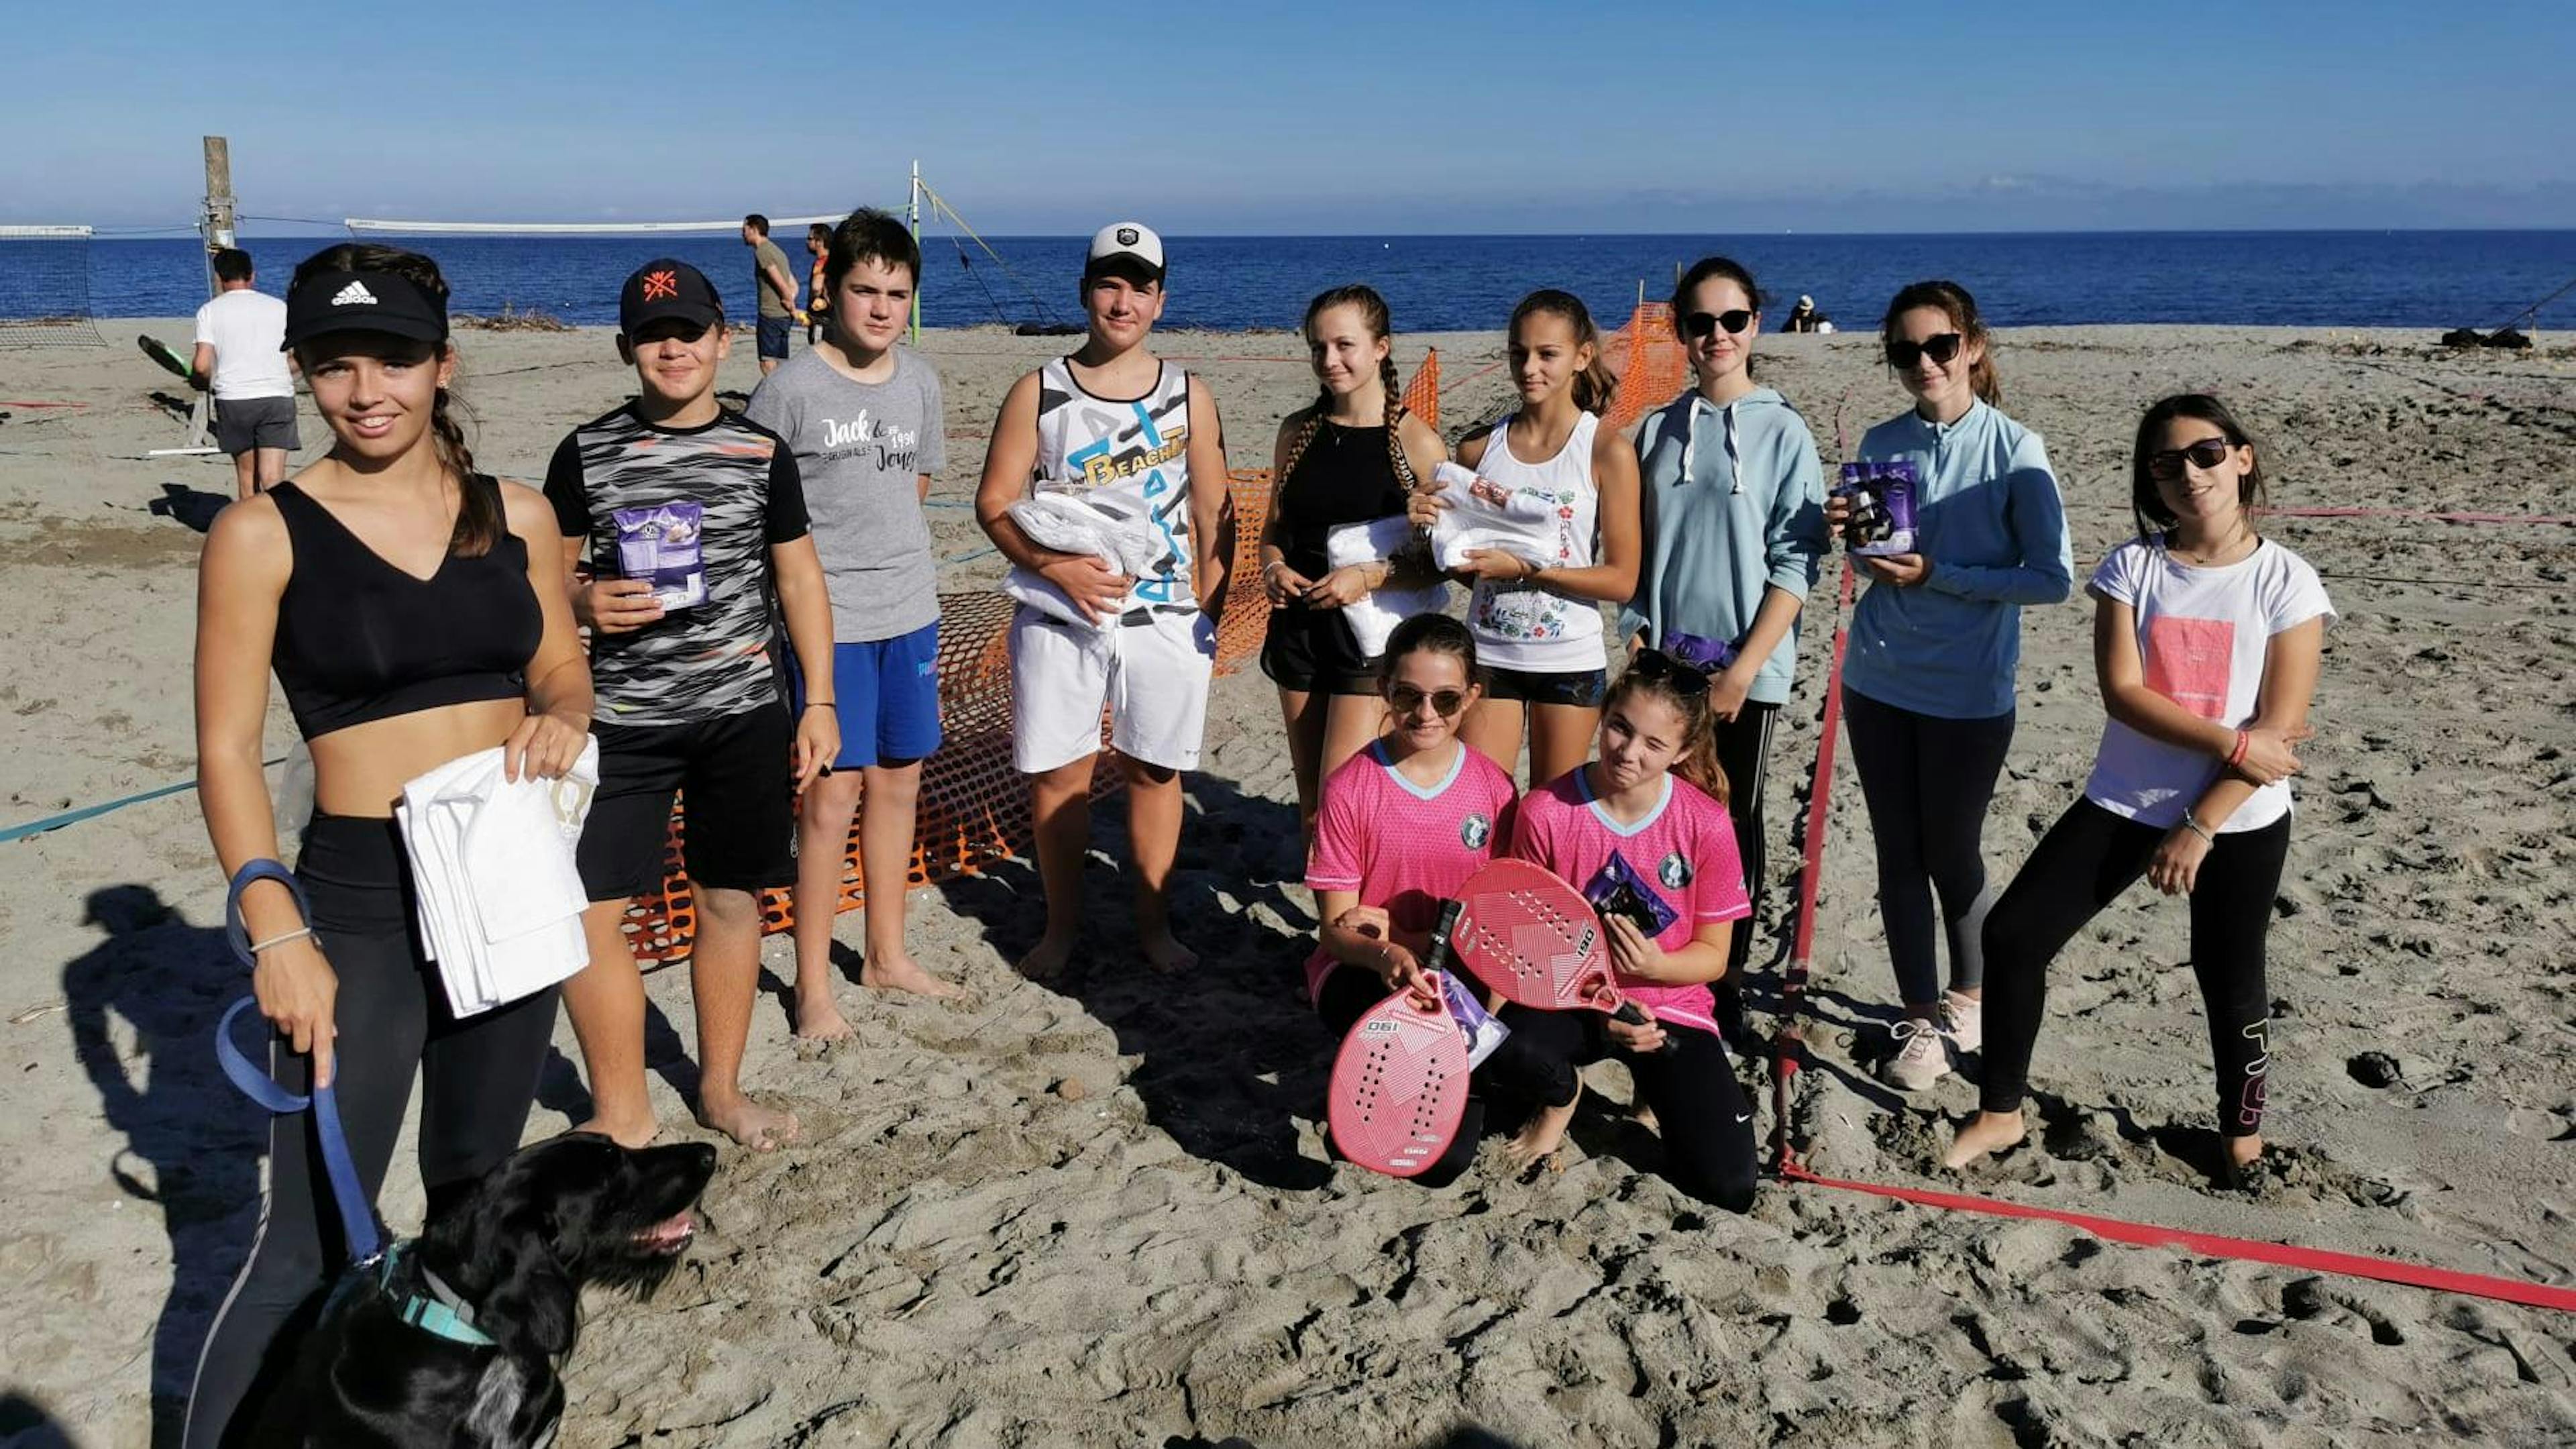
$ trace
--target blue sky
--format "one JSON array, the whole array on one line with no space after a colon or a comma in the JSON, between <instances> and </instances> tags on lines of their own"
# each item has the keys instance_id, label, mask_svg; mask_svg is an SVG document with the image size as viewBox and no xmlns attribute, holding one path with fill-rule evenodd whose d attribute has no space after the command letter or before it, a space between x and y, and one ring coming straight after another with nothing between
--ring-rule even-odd
<instances>
[{"instance_id":1,"label":"blue sky","mask_svg":"<svg viewBox=\"0 0 2576 1449\"><path fill-rule=\"evenodd\" d=\"M200 187L198 136L228 135L244 212L262 217L579 220L785 215L901 200L911 159L973 224L994 233L1071 233L1131 213L1176 233L1871 231L2576 224L2576 3L2199 3L2138 7L2081 4L1340 3L1159 5L730 3L722 6L458 1L415 7L244 3L186 7L144 3L21 6L0 61L0 221L136 226L189 221Z\"/></svg>"}]
</instances>

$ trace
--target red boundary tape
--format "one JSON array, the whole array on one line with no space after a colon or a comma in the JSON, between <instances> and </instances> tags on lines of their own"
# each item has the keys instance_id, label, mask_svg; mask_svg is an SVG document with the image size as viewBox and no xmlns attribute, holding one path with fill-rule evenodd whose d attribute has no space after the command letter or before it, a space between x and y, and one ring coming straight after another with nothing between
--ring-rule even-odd
<instances>
[{"instance_id":1,"label":"red boundary tape","mask_svg":"<svg viewBox=\"0 0 2576 1449\"><path fill-rule=\"evenodd\" d=\"M2062 1223L2103 1239L2135 1246L2178 1248L2205 1255L2374 1279L2445 1292L2460 1293L2576 1313L2576 1290L2526 1280L2461 1272L2395 1259L2333 1251L2137 1223L2062 1210L2022 1205L1980 1196L1828 1178L1790 1161L1782 1166L1783 1178L1949 1210Z\"/></svg>"},{"instance_id":2,"label":"red boundary tape","mask_svg":"<svg viewBox=\"0 0 2576 1449\"><path fill-rule=\"evenodd\" d=\"M1799 1164L1788 1140L1788 1093L1804 1045L1801 1022L1812 955L1848 634L1844 620L1854 592L1854 571L1846 556L1837 594L1836 626L1811 788L1797 922L1783 979L1783 1023L1774 1041L1774 1145L1776 1173L1783 1179L1948 1210L2059 1223L2108 1241L2142 1247L2177 1248L2209 1256L2345 1275L2576 1313L2576 1289L2505 1277L2462 1272L2407 1261L2163 1227L1974 1195L1826 1177ZM2333 510L2333 516L2372 510Z\"/></svg>"}]
</instances>

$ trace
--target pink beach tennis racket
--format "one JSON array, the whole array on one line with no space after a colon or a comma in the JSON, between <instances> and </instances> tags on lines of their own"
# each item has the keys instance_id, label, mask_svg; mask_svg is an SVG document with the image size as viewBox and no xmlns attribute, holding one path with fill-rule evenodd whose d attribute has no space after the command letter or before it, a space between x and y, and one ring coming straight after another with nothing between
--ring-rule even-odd
<instances>
[{"instance_id":1,"label":"pink beach tennis racket","mask_svg":"<svg viewBox=\"0 0 2576 1449\"><path fill-rule=\"evenodd\" d=\"M1503 858L1479 868L1460 886L1458 898L1464 909L1451 937L1458 958L1479 981L1510 1002L1541 1010L1589 1009L1603 1012L1632 1025L1646 1025L1649 1019L1617 991L1607 953L1606 935L1596 913L1582 893L1546 869L1528 861Z\"/></svg>"},{"instance_id":2,"label":"pink beach tennis racket","mask_svg":"<svg viewBox=\"0 0 2576 1449\"><path fill-rule=\"evenodd\" d=\"M1328 1126L1334 1143L1348 1160L1388 1176L1413 1177L1430 1168L1455 1140L1466 1107L1471 1063L1464 1035L1444 1004L1425 1008L1411 991L1398 991L1368 1011L1351 1029L1337 1055L1328 1090ZM1428 965L1435 970L1445 960L1444 935L1435 935ZM1447 926L1458 910L1454 903L1444 907L1442 926Z\"/></svg>"}]
</instances>

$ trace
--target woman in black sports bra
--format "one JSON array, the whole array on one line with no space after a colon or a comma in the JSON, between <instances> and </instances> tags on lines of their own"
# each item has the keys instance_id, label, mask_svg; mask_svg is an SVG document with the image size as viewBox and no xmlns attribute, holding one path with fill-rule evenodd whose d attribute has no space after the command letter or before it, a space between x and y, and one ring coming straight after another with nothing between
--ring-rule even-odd
<instances>
[{"instance_id":1,"label":"woman in black sports bra","mask_svg":"<svg viewBox=\"0 0 2576 1449\"><path fill-rule=\"evenodd\" d=\"M294 871L312 906L309 922L284 884L259 880L241 896L260 1008L274 1026L270 1075L291 1092L332 1083L355 1166L372 1201L388 1168L417 1071L425 1084L418 1159L432 1214L518 1146L553 1029L557 994L551 989L458 1022L414 940L411 880L391 811L404 782L454 758L503 745L512 776L558 777L576 761L590 726L592 686L570 615L555 515L539 492L477 473L450 410L446 283L430 259L383 246L343 243L305 260L290 287L286 336L335 442L331 452L286 483L223 511L212 528L201 563L196 669L200 801L224 871L276 857L278 833L260 763L270 674L274 670L314 758L315 806ZM215 1445L252 1391L280 1328L331 1277L347 1252L303 1115L278 1117L270 1135L271 1183L258 1238L211 1330L193 1383L183 1444Z\"/></svg>"},{"instance_id":2,"label":"woman in black sports bra","mask_svg":"<svg viewBox=\"0 0 2576 1449\"><path fill-rule=\"evenodd\" d=\"M1448 456L1432 426L1403 407L1389 344L1390 314L1382 296L1363 284L1327 290L1309 302L1302 328L1321 390L1316 402L1282 420L1274 451L1275 488L1260 544L1261 586L1273 609L1259 663L1279 689L1306 841L1311 842L1322 782L1381 732L1386 718L1375 658L1365 655L1341 610L1405 572L1399 583L1417 586L1431 579L1430 569L1382 562L1330 568L1325 545L1334 527L1404 515L1408 494Z\"/></svg>"}]
</instances>

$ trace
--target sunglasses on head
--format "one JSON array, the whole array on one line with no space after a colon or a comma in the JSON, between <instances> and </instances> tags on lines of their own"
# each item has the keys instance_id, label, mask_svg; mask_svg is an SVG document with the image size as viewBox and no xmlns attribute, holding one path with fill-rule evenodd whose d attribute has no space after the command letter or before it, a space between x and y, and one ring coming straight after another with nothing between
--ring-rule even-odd
<instances>
[{"instance_id":1,"label":"sunglasses on head","mask_svg":"<svg viewBox=\"0 0 2576 1449\"><path fill-rule=\"evenodd\" d=\"M1411 717L1427 701L1438 716L1448 718L1456 716L1465 706L1466 692L1458 689L1442 689L1428 693L1410 684L1393 684L1386 689L1385 696L1390 705L1400 717Z\"/></svg>"},{"instance_id":2,"label":"sunglasses on head","mask_svg":"<svg viewBox=\"0 0 2576 1449\"><path fill-rule=\"evenodd\" d=\"M2216 468L2226 461L2234 446L2224 437L2201 439L2183 448L2156 450L2147 456L2147 469L2152 478L2169 481L2183 477L2185 463L2204 471Z\"/></svg>"},{"instance_id":3,"label":"sunglasses on head","mask_svg":"<svg viewBox=\"0 0 2576 1449\"><path fill-rule=\"evenodd\" d=\"M1696 668L1658 649L1638 648L1630 657L1627 673L1642 680L1663 685L1678 699L1704 698L1710 687L1707 675Z\"/></svg>"},{"instance_id":4,"label":"sunglasses on head","mask_svg":"<svg viewBox=\"0 0 2576 1449\"><path fill-rule=\"evenodd\" d=\"M1885 343L1885 354L1890 365L1900 370L1911 369L1924 357L1929 356L1936 364L1947 364L1957 356L1964 344L1963 334L1956 332L1936 334L1922 341L1890 340Z\"/></svg>"},{"instance_id":5,"label":"sunglasses on head","mask_svg":"<svg viewBox=\"0 0 2576 1449\"><path fill-rule=\"evenodd\" d=\"M1684 317L1683 324L1686 335L1694 339L1705 339L1720 329L1731 335L1742 333L1750 324L1756 314L1752 310L1738 308L1719 313L1692 311Z\"/></svg>"}]
</instances>

